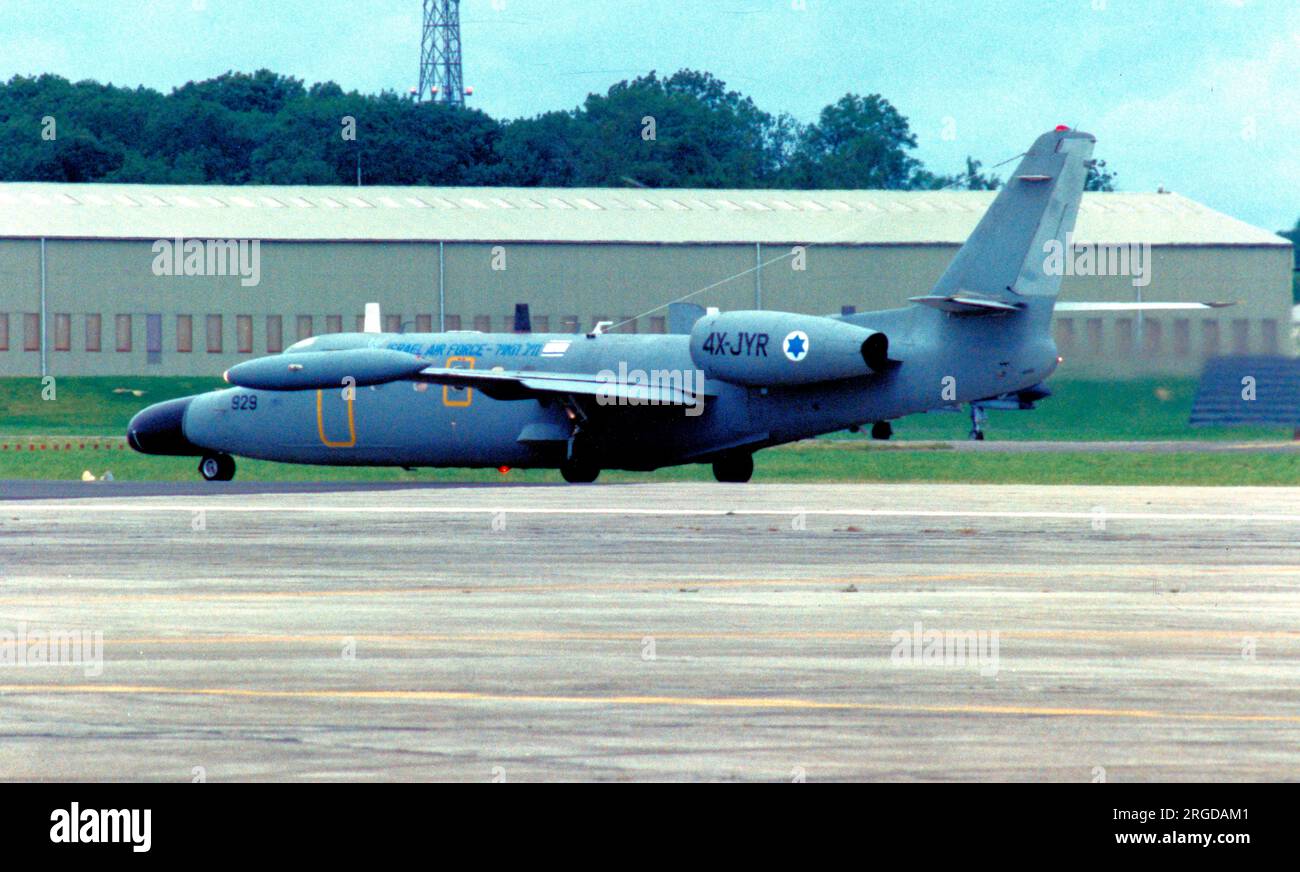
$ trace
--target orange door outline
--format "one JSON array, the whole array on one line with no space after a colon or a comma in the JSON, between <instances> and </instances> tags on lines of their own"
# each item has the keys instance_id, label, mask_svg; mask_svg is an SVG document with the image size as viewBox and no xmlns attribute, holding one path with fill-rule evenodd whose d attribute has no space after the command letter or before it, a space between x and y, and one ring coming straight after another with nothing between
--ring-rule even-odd
<instances>
[{"instance_id":1,"label":"orange door outline","mask_svg":"<svg viewBox=\"0 0 1300 872\"><path fill-rule=\"evenodd\" d=\"M350 448L356 445L356 436L353 401L355 389L351 387L345 390L349 433L349 441L330 441L326 435L323 419L323 390L316 390L316 413L319 438L326 447L335 448Z\"/></svg>"},{"instance_id":2,"label":"orange door outline","mask_svg":"<svg viewBox=\"0 0 1300 872\"><path fill-rule=\"evenodd\" d=\"M448 392L451 385L443 385L443 402L444 406L461 408L470 406L473 395L473 388L465 388L465 400L450 400ZM453 356L446 359L445 368L457 368L452 365L458 362L468 362L468 366L462 368L475 369L476 358L472 356Z\"/></svg>"}]
</instances>

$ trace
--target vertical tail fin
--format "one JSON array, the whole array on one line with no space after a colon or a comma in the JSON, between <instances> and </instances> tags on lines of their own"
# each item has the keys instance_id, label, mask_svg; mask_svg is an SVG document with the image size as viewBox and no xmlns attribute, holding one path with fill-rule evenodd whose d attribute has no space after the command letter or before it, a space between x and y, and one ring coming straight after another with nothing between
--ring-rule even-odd
<instances>
[{"instance_id":1,"label":"vertical tail fin","mask_svg":"<svg viewBox=\"0 0 1300 872\"><path fill-rule=\"evenodd\" d=\"M1053 239L1062 247L1073 230L1095 142L1093 135L1060 127L1037 138L931 293L935 297L948 297L959 294L975 294L1013 302L1016 296L1055 297L1059 291L1061 276L1044 268Z\"/></svg>"}]
</instances>

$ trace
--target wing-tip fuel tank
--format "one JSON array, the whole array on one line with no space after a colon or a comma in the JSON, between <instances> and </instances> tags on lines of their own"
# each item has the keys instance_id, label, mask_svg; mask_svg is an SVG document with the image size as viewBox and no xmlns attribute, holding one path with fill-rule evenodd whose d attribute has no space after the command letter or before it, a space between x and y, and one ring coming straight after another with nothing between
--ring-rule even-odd
<instances>
[{"instance_id":1,"label":"wing-tip fuel tank","mask_svg":"<svg viewBox=\"0 0 1300 872\"><path fill-rule=\"evenodd\" d=\"M227 370L223 377L230 385L249 389L283 391L325 389L351 385L358 386L376 385L409 377L427 366L429 362L407 352L381 348L360 348L348 350L311 352L276 355L243 362Z\"/></svg>"}]
</instances>

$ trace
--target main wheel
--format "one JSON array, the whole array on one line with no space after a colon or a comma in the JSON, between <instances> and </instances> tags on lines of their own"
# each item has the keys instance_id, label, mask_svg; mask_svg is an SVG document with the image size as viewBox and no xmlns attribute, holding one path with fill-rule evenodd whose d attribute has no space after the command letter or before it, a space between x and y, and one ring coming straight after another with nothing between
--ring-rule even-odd
<instances>
[{"instance_id":1,"label":"main wheel","mask_svg":"<svg viewBox=\"0 0 1300 872\"><path fill-rule=\"evenodd\" d=\"M749 481L752 477L754 466L752 454L744 453L738 453L715 461L712 466L715 479L719 482L728 483L744 483Z\"/></svg>"},{"instance_id":2,"label":"main wheel","mask_svg":"<svg viewBox=\"0 0 1300 872\"><path fill-rule=\"evenodd\" d=\"M561 474L565 481L572 484L585 483L593 483L599 475L601 470L596 465L570 460L560 467Z\"/></svg>"},{"instance_id":3,"label":"main wheel","mask_svg":"<svg viewBox=\"0 0 1300 872\"><path fill-rule=\"evenodd\" d=\"M888 440L892 435L892 426L890 422L886 421L880 421L873 424L871 431L871 438L877 440Z\"/></svg>"},{"instance_id":4,"label":"main wheel","mask_svg":"<svg viewBox=\"0 0 1300 872\"><path fill-rule=\"evenodd\" d=\"M229 481L234 478L236 467L234 458L226 454L205 455L200 462L198 469L203 478L208 481Z\"/></svg>"}]
</instances>

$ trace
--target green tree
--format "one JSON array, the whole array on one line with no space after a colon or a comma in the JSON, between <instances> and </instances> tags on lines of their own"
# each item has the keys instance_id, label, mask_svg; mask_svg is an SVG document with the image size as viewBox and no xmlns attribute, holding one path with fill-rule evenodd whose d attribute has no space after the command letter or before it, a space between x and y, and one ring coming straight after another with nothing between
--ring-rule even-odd
<instances>
[{"instance_id":1,"label":"green tree","mask_svg":"<svg viewBox=\"0 0 1300 872\"><path fill-rule=\"evenodd\" d=\"M1279 231L1279 235L1290 240L1294 245L1293 253L1294 257L1293 266L1293 301L1300 305L1300 219L1298 219L1294 228L1288 231Z\"/></svg>"},{"instance_id":2,"label":"green tree","mask_svg":"<svg viewBox=\"0 0 1300 872\"><path fill-rule=\"evenodd\" d=\"M905 189L916 185L921 164L907 153L916 147L916 139L906 118L878 93L865 96L847 94L835 103L824 108L816 122L803 130L786 175L791 187L808 188L847 188Z\"/></svg>"},{"instance_id":3,"label":"green tree","mask_svg":"<svg viewBox=\"0 0 1300 872\"><path fill-rule=\"evenodd\" d=\"M1085 191L1112 192L1116 190L1115 183L1116 173L1107 169L1107 164L1105 160L1097 160L1089 168L1085 184Z\"/></svg>"}]
</instances>

